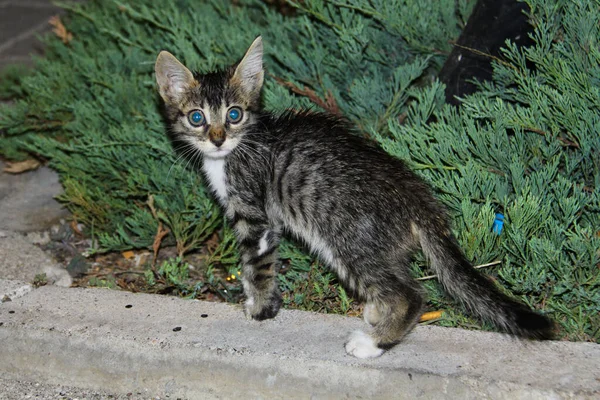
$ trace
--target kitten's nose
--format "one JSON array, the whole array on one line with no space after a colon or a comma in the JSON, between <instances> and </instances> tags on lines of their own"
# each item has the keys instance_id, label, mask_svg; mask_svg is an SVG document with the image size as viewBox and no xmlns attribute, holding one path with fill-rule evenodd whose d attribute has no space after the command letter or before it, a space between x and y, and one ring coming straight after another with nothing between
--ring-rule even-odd
<instances>
[{"instance_id":1,"label":"kitten's nose","mask_svg":"<svg viewBox=\"0 0 600 400\"><path fill-rule=\"evenodd\" d=\"M210 141L217 147L219 147L225 142L226 138L225 132L223 128L224 127L210 127L208 132Z\"/></svg>"},{"instance_id":2,"label":"kitten's nose","mask_svg":"<svg viewBox=\"0 0 600 400\"><path fill-rule=\"evenodd\" d=\"M225 139L225 138L223 135L222 137L214 138L210 138L211 142L217 147L219 147L224 143Z\"/></svg>"}]
</instances>

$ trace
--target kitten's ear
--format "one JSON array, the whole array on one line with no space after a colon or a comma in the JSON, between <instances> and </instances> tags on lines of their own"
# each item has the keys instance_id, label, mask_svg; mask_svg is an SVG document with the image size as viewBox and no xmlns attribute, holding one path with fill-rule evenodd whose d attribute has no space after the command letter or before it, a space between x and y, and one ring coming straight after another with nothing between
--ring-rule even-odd
<instances>
[{"instance_id":1,"label":"kitten's ear","mask_svg":"<svg viewBox=\"0 0 600 400\"><path fill-rule=\"evenodd\" d=\"M155 65L155 73L160 95L167 104L178 104L183 94L194 82L193 74L170 53L166 51L161 51L157 58Z\"/></svg>"},{"instance_id":2,"label":"kitten's ear","mask_svg":"<svg viewBox=\"0 0 600 400\"><path fill-rule=\"evenodd\" d=\"M240 84L246 93L253 97L259 95L261 89L263 84L264 75L262 59L263 55L263 48L261 36L258 36L247 51L245 55L236 68L233 76L233 80Z\"/></svg>"}]
</instances>

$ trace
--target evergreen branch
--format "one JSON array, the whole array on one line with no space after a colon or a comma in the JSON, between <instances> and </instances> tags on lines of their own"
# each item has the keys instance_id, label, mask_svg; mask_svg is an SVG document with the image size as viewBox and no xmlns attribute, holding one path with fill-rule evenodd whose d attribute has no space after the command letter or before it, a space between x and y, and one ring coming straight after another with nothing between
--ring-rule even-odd
<instances>
[{"instance_id":1,"label":"evergreen branch","mask_svg":"<svg viewBox=\"0 0 600 400\"><path fill-rule=\"evenodd\" d=\"M379 13L374 9L368 9L355 5L353 5L336 1L330 1L331 4L338 7L343 8L349 9L360 12L364 15L369 17L373 17L380 21L385 19L384 15Z\"/></svg>"},{"instance_id":2,"label":"evergreen branch","mask_svg":"<svg viewBox=\"0 0 600 400\"><path fill-rule=\"evenodd\" d=\"M476 269L480 269L482 268L496 265L501 264L502 261L498 260L498 261L491 262L489 263L476 266L472 267ZM428 276L417 278L417 280L428 280L433 279L438 277L438 275L430 275Z\"/></svg>"},{"instance_id":3,"label":"evergreen branch","mask_svg":"<svg viewBox=\"0 0 600 400\"><path fill-rule=\"evenodd\" d=\"M168 32L177 37L177 32L171 28L163 24L162 24L155 20L136 11L130 7L116 0L113 2L118 5L119 10L126 12L132 17L146 22L160 29Z\"/></svg>"},{"instance_id":4,"label":"evergreen branch","mask_svg":"<svg viewBox=\"0 0 600 400\"><path fill-rule=\"evenodd\" d=\"M127 44L127 45L137 47L150 53L154 53L156 51L148 47L137 44L125 38L121 35L108 29L99 27L97 20L93 18L90 14L85 13L79 6L72 6L67 3L57 2L56 4L60 7L84 18L88 20L98 27L100 32L105 33L120 42Z\"/></svg>"},{"instance_id":5,"label":"evergreen branch","mask_svg":"<svg viewBox=\"0 0 600 400\"><path fill-rule=\"evenodd\" d=\"M402 88L395 92L392 100L386 108L384 115L380 117L376 125L376 129L379 133L385 125L387 121L390 117L392 112L395 108L400 100L401 96L406 91Z\"/></svg>"},{"instance_id":6,"label":"evergreen branch","mask_svg":"<svg viewBox=\"0 0 600 400\"><path fill-rule=\"evenodd\" d=\"M106 34L117 40L119 42L121 42L129 46L136 47L137 47L149 53L155 53L156 51L155 49L142 45L135 43L124 37L120 34L116 32L113 32L105 28L101 28L100 31L101 32Z\"/></svg>"},{"instance_id":7,"label":"evergreen branch","mask_svg":"<svg viewBox=\"0 0 600 400\"><path fill-rule=\"evenodd\" d=\"M319 47L315 38L315 35L314 30L310 23L308 19L304 19L304 25L305 25L309 35L311 42L312 46L314 49L318 49ZM323 84L321 77L320 79L321 73L321 68L320 64L317 63L314 65L316 70L317 80L323 91L323 92L327 91Z\"/></svg>"},{"instance_id":8,"label":"evergreen branch","mask_svg":"<svg viewBox=\"0 0 600 400\"><path fill-rule=\"evenodd\" d=\"M94 23L95 23L95 21L93 17L89 14L81 10L81 6L79 5L73 5L72 3L56 1L54 4L59 7L72 13L80 16Z\"/></svg>"},{"instance_id":9,"label":"evergreen branch","mask_svg":"<svg viewBox=\"0 0 600 400\"><path fill-rule=\"evenodd\" d=\"M288 4L289 4L293 7L298 9L312 16L319 21L332 28L339 32L343 31L343 27L331 21L323 15L317 12L312 9L304 7L298 1L298 3L294 1L288 0Z\"/></svg>"},{"instance_id":10,"label":"evergreen branch","mask_svg":"<svg viewBox=\"0 0 600 400\"><path fill-rule=\"evenodd\" d=\"M359 12L360 13L367 17L373 18L383 26L388 22L389 15L386 17L385 15L378 12L374 9L368 9L355 5L340 2L336 1L330 1L330 5L331 4L340 8L344 8ZM449 56L449 52L439 49L431 47L424 46L409 39L402 35L402 38L414 48L422 52L427 53L431 53L445 56ZM416 32L408 27L405 27L412 33L416 35Z\"/></svg>"}]
</instances>

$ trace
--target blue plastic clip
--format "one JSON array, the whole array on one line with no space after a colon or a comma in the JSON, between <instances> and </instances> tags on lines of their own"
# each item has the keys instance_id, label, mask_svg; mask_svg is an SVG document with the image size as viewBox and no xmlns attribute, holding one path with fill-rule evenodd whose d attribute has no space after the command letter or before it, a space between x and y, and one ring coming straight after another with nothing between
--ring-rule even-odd
<instances>
[{"instance_id":1,"label":"blue plastic clip","mask_svg":"<svg viewBox=\"0 0 600 400\"><path fill-rule=\"evenodd\" d=\"M492 228L493 232L497 234L498 235L500 235L502 231L504 223L504 215L500 213L496 213Z\"/></svg>"}]
</instances>

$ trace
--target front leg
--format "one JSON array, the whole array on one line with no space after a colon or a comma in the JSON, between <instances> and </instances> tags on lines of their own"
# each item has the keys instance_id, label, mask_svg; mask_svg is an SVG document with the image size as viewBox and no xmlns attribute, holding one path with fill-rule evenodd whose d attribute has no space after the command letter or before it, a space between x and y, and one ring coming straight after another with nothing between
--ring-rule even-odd
<instances>
[{"instance_id":1,"label":"front leg","mask_svg":"<svg viewBox=\"0 0 600 400\"><path fill-rule=\"evenodd\" d=\"M260 219L239 218L234 225L238 240L239 248L241 255L243 275L242 280L244 291L246 296L245 309L247 316L257 320L262 320L275 317L282 303L281 296L276 277L280 266L277 251L280 239L280 234L278 230L270 228L267 222Z\"/></svg>"}]
</instances>

